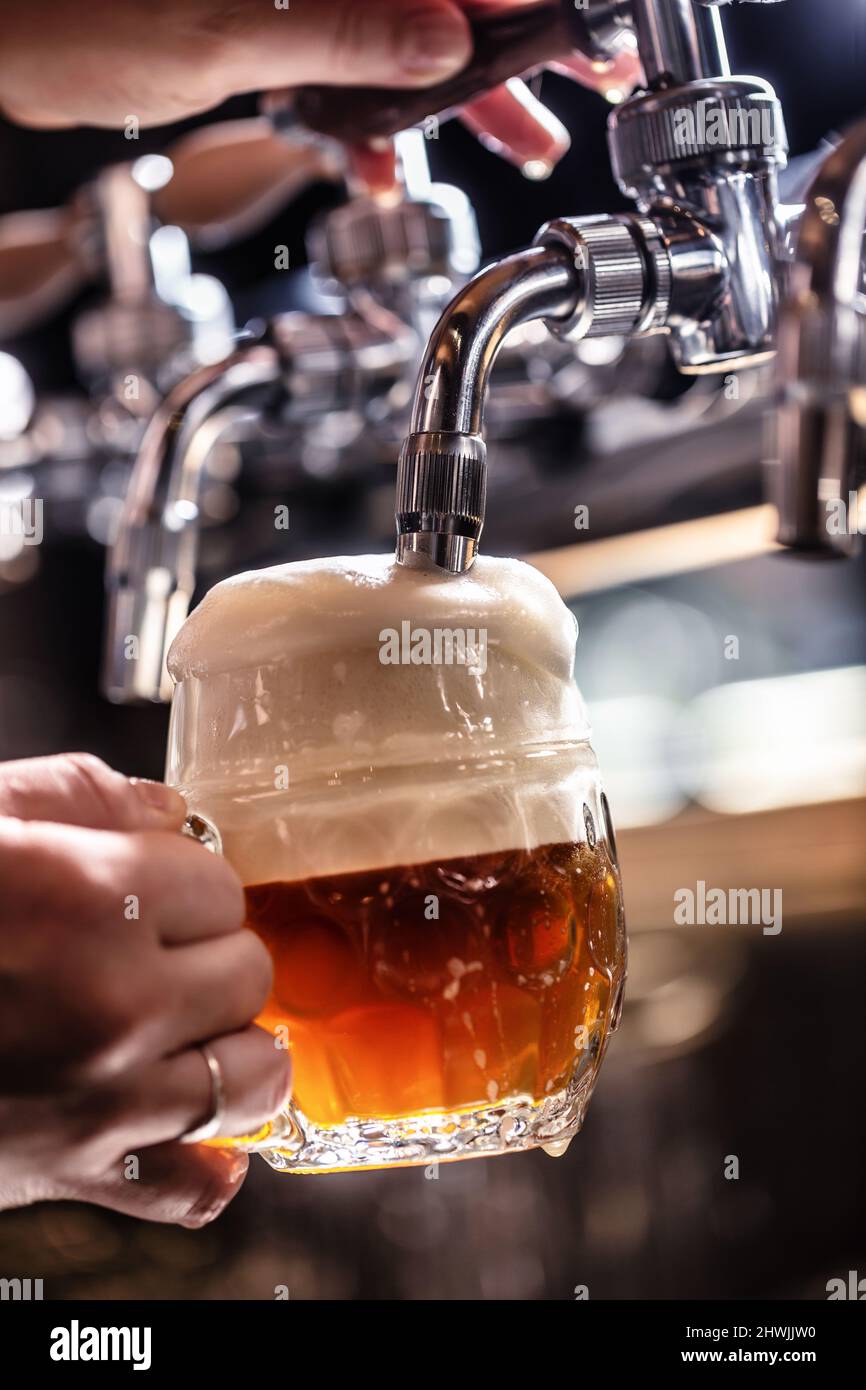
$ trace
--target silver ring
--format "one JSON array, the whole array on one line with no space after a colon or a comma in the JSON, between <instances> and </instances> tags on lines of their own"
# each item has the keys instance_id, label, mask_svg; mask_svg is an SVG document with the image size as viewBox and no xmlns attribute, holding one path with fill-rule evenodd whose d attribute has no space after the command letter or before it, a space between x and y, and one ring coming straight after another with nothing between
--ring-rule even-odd
<instances>
[{"instance_id":1,"label":"silver ring","mask_svg":"<svg viewBox=\"0 0 866 1390\"><path fill-rule=\"evenodd\" d=\"M179 1142L186 1144L199 1143L217 1136L222 1128L226 1112L225 1089L222 1069L218 1059L210 1046L205 1044L198 1048L208 1067L211 1089L211 1105L209 1117L204 1123L187 1132L181 1136Z\"/></svg>"}]
</instances>

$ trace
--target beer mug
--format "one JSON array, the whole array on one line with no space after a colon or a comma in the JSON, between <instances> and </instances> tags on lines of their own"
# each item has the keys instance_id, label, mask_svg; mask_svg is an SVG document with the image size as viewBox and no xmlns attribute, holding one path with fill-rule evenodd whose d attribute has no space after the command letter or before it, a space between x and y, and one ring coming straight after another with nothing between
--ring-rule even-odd
<instances>
[{"instance_id":1,"label":"beer mug","mask_svg":"<svg viewBox=\"0 0 866 1390\"><path fill-rule=\"evenodd\" d=\"M283 1171L316 1172L436 1162L543 1147L557 1154L579 1129L622 998L626 945L614 833L573 672L577 623L547 578L521 562L481 556L465 575L433 574L399 565L389 555L295 563L231 578L212 589L176 636L168 661L174 684L166 780L186 796L195 833L227 856L245 884L248 926L266 942L274 962L273 992L257 1022L292 1053L294 1086L290 1109L261 1132L235 1141Z\"/></svg>"}]
</instances>

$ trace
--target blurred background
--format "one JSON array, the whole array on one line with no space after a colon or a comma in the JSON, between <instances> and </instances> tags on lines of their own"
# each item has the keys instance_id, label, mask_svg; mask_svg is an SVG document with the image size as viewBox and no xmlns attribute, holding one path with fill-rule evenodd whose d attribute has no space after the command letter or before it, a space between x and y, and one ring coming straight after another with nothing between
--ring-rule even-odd
<instances>
[{"instance_id":1,"label":"blurred background","mask_svg":"<svg viewBox=\"0 0 866 1390\"><path fill-rule=\"evenodd\" d=\"M584 1285L592 1298L824 1298L827 1280L866 1268L863 987L866 982L866 561L823 563L776 550L764 497L766 373L688 382L674 374L660 339L633 348L603 339L566 358L529 335L494 381L487 552L526 555L552 576L579 619L578 673L616 822L632 958L624 1020L608 1054L584 1133L555 1161L542 1154L387 1173L290 1179L255 1161L243 1193L214 1228L195 1233L156 1228L81 1206L46 1207L0 1216L0 1267L44 1278L47 1298L269 1298L280 1284L295 1298L569 1299ZM168 711L111 706L98 694L104 565L145 421L160 394L193 365L220 357L234 328L287 312L341 314L351 300L323 246L322 218L357 192L336 152L265 131L251 97L182 126L142 132L35 132L0 123L0 502L44 501L43 543L0 533L0 759L87 748L130 774L161 776ZM203 484L200 592L234 571L309 556L391 548L395 450L415 363L372 419L352 400L324 420L239 422L212 451ZM451 121L432 139L402 147L408 186L431 178L462 190L475 208L483 260L527 243L547 217L625 208L606 160L604 99L548 74L534 86L572 134L572 149L548 180L528 181ZM725 11L734 70L768 77L784 102L793 156L804 156L866 112L866 0L787 0L783 6L740 4ZM674 892L697 884L782 890L783 930L673 925ZM146 317L129 282L130 250L116 247L143 216L160 312ZM290 530L274 532L274 505L290 507ZM739 1158L739 1179L724 1176L730 1155Z\"/></svg>"}]
</instances>

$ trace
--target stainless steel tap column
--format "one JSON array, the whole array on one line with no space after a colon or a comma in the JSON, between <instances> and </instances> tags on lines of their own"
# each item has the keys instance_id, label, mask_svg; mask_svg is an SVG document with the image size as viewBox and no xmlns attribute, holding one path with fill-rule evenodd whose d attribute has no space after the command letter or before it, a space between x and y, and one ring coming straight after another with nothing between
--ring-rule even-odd
<instances>
[{"instance_id":1,"label":"stainless steel tap column","mask_svg":"<svg viewBox=\"0 0 866 1390\"><path fill-rule=\"evenodd\" d=\"M171 392L150 423L134 470L115 543L111 551L106 576L108 609L103 674L103 692L114 702L167 699L170 695L165 659L170 643L187 614L195 586L201 481L210 449L227 425L226 411L262 410L262 397L279 385L283 369L279 355L272 347L256 344L240 347L232 358L194 373Z\"/></svg>"},{"instance_id":2,"label":"stainless steel tap column","mask_svg":"<svg viewBox=\"0 0 866 1390\"><path fill-rule=\"evenodd\" d=\"M633 0L631 5L640 54L648 86L652 88L671 85L680 85L707 77L721 77L730 75L725 38L718 10L693 0Z\"/></svg>"},{"instance_id":3,"label":"stainless steel tap column","mask_svg":"<svg viewBox=\"0 0 866 1390\"><path fill-rule=\"evenodd\" d=\"M609 60L624 48L638 48L648 85L651 89L698 80L704 77L729 75L726 45L718 7L728 0L583 0L571 6L578 48L597 60Z\"/></svg>"},{"instance_id":4,"label":"stainless steel tap column","mask_svg":"<svg viewBox=\"0 0 866 1390\"><path fill-rule=\"evenodd\" d=\"M202 485L209 453L230 426L259 421L269 410L301 424L337 409L356 408L361 414L368 403L386 399L418 358L415 333L383 307L371 302L342 317L293 313L277 316L269 325L270 342L242 344L231 357L194 373L169 393L148 427L137 459L106 574L108 606L103 688L112 701L163 700L171 696L165 661L169 645L186 616L195 589Z\"/></svg>"},{"instance_id":5,"label":"stainless steel tap column","mask_svg":"<svg viewBox=\"0 0 866 1390\"><path fill-rule=\"evenodd\" d=\"M636 38L651 89L627 100L609 119L609 144L613 168L623 190L638 203L639 214L555 219L539 232L540 250L507 258L472 281L452 303L435 330L419 380L412 429L401 451L397 488L397 559L459 573L471 566L482 529L486 483L486 451L481 431L483 401L491 365L504 335L513 324L541 316L554 334L574 339L613 333L629 337L666 330L675 362L683 373L720 372L757 364L774 352L783 248L777 217L777 170L786 163L787 145L781 109L771 87L755 78L731 78L719 13L712 0L590 0L578 8L589 52L612 53L624 36Z\"/></svg>"},{"instance_id":6,"label":"stainless steel tap column","mask_svg":"<svg viewBox=\"0 0 866 1390\"><path fill-rule=\"evenodd\" d=\"M859 553L866 533L866 501L860 491L866 484L866 176L866 122L858 124L827 159L809 193L789 290L780 315L778 367L778 409L770 486L779 511L779 540L786 545L831 557Z\"/></svg>"}]
</instances>

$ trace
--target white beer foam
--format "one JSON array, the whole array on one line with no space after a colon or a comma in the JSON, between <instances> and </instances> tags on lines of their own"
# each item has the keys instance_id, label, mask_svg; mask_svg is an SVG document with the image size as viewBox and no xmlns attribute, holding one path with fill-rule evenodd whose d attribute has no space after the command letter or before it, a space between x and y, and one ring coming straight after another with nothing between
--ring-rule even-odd
<instances>
[{"instance_id":1,"label":"white beer foam","mask_svg":"<svg viewBox=\"0 0 866 1390\"><path fill-rule=\"evenodd\" d=\"M585 710L572 676L577 624L549 580L520 561L481 556L466 575L452 576L397 565L392 556L378 555L301 562L235 576L212 589L181 629L167 659L176 686L166 779L184 791L192 809L214 821L245 882L298 878L526 847L583 837L582 801L594 803L595 761L589 748ZM438 664L384 663L381 653L411 657L413 634L462 631L470 644L466 662L447 664L447 643Z\"/></svg>"},{"instance_id":2,"label":"white beer foam","mask_svg":"<svg viewBox=\"0 0 866 1390\"><path fill-rule=\"evenodd\" d=\"M410 618L416 626L489 628L491 636L510 645L524 663L533 663L560 682L571 678L576 638L575 621L551 582L536 569L518 560L480 556L467 573L453 576L397 564L392 555L377 554L296 562L233 576L212 588L186 622L172 645L167 664L175 680L285 659L296 653L338 648L355 649L378 641L378 632Z\"/></svg>"}]
</instances>

